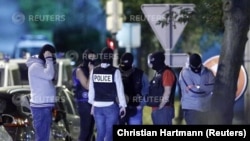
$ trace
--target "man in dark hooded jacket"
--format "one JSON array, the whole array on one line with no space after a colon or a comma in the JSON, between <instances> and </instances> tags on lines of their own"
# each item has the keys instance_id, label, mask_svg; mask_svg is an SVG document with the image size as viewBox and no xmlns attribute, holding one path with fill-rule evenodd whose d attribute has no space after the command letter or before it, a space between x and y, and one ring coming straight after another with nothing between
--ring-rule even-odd
<instances>
[{"instance_id":1,"label":"man in dark hooded jacket","mask_svg":"<svg viewBox=\"0 0 250 141\"><path fill-rule=\"evenodd\" d=\"M126 95L128 100L127 104L126 113L127 113L125 117L120 120L120 124L135 125L140 125L144 122L142 120L143 114L143 108L145 104L144 99L144 98L148 93L148 89L149 83L148 78L144 72L144 71L140 69L133 66L133 62L134 58L132 54L130 53L125 52L121 57L119 67L120 71L121 71L124 88L125 94Z\"/></svg>"},{"instance_id":2,"label":"man in dark hooded jacket","mask_svg":"<svg viewBox=\"0 0 250 141\"><path fill-rule=\"evenodd\" d=\"M147 105L152 107L152 111L151 115L152 119L154 125L172 125L172 120L174 117L174 99L176 84L176 77L174 72L169 66L165 65L165 56L164 52L159 51L159 52L152 53L149 58L149 62L151 67L152 65L152 69L156 71L154 76L150 82L149 90L149 94L146 99Z\"/></svg>"}]
</instances>

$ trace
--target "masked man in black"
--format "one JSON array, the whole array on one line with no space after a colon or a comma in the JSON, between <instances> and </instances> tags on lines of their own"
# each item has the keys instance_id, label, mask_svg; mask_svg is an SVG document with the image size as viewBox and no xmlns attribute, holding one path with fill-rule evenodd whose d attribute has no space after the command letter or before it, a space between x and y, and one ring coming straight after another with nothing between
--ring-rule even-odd
<instances>
[{"instance_id":1,"label":"masked man in black","mask_svg":"<svg viewBox=\"0 0 250 141\"><path fill-rule=\"evenodd\" d=\"M149 83L148 78L144 72L140 69L135 67L133 67L133 62L134 58L132 54L130 53L124 53L121 58L119 68L121 72L124 88L125 94L127 98L128 103L127 101L126 115L124 118L120 119L120 124L135 125L140 125L144 122L142 120L143 114L143 108L145 104L144 98L148 93L148 89Z\"/></svg>"},{"instance_id":2,"label":"masked man in black","mask_svg":"<svg viewBox=\"0 0 250 141\"><path fill-rule=\"evenodd\" d=\"M159 52L152 53L149 58L149 64L155 72L154 76L150 82L149 90L149 94L146 99L147 105L152 107L152 111L151 115L152 119L154 125L172 125L172 120L174 117L174 99L176 84L176 77L174 71L169 66L165 65L165 56L164 52L159 51Z\"/></svg>"}]
</instances>

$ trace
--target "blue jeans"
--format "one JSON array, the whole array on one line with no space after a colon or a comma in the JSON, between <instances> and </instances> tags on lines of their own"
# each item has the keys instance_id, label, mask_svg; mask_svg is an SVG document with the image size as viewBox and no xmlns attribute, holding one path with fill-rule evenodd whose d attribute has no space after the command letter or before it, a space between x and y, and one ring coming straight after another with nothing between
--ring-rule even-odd
<instances>
[{"instance_id":1,"label":"blue jeans","mask_svg":"<svg viewBox=\"0 0 250 141\"><path fill-rule=\"evenodd\" d=\"M79 141L91 141L92 137L93 137L94 127L94 119L92 115L90 114L91 112L91 107L93 106L86 101L78 101L77 103L77 107L80 118L80 130Z\"/></svg>"},{"instance_id":2,"label":"blue jeans","mask_svg":"<svg viewBox=\"0 0 250 141\"><path fill-rule=\"evenodd\" d=\"M129 116L129 111L126 111L126 116L124 118L120 119L120 124L123 125L142 125L143 121L142 123L143 110L143 106L138 106L134 108L138 109L136 110L136 114L131 116L130 114Z\"/></svg>"},{"instance_id":3,"label":"blue jeans","mask_svg":"<svg viewBox=\"0 0 250 141\"><path fill-rule=\"evenodd\" d=\"M97 136L96 141L113 141L113 125L114 125L118 124L119 110L119 108L117 104L112 104L112 105L105 107L94 107L94 117L96 125L97 131Z\"/></svg>"},{"instance_id":4,"label":"blue jeans","mask_svg":"<svg viewBox=\"0 0 250 141\"><path fill-rule=\"evenodd\" d=\"M171 106L164 106L164 107L160 109L156 109L152 111L151 115L152 121L154 125L172 125L172 120L174 117L174 108Z\"/></svg>"},{"instance_id":5,"label":"blue jeans","mask_svg":"<svg viewBox=\"0 0 250 141\"><path fill-rule=\"evenodd\" d=\"M35 107L31 107L31 111L33 120L33 125L35 132L35 141L49 141L50 137L50 132L52 121L52 107L43 107L39 108Z\"/></svg>"},{"instance_id":6,"label":"blue jeans","mask_svg":"<svg viewBox=\"0 0 250 141\"><path fill-rule=\"evenodd\" d=\"M204 125L209 124L208 120L211 115L209 115L209 112L202 112L194 110L183 109L183 114L185 121L187 125Z\"/></svg>"}]
</instances>

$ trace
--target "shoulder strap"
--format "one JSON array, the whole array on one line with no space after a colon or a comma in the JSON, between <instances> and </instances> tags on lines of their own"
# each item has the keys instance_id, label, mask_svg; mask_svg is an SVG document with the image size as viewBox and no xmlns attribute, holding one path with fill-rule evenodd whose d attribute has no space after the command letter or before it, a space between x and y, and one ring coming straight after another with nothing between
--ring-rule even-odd
<instances>
[{"instance_id":1,"label":"shoulder strap","mask_svg":"<svg viewBox=\"0 0 250 141\"><path fill-rule=\"evenodd\" d=\"M188 85L184 78L182 71L181 70L180 74L183 81L186 86L188 86Z\"/></svg>"}]
</instances>

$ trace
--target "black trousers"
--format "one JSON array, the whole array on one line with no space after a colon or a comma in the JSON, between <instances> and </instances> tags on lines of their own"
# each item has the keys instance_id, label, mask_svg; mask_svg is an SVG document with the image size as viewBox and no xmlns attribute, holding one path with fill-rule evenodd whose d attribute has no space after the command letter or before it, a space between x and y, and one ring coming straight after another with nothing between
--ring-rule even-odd
<instances>
[{"instance_id":1,"label":"black trousers","mask_svg":"<svg viewBox=\"0 0 250 141\"><path fill-rule=\"evenodd\" d=\"M79 101L78 103L77 101L77 108L79 113L80 119L80 130L79 141L92 141L94 130L94 117L90 114L92 105L87 102L83 101Z\"/></svg>"}]
</instances>

